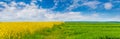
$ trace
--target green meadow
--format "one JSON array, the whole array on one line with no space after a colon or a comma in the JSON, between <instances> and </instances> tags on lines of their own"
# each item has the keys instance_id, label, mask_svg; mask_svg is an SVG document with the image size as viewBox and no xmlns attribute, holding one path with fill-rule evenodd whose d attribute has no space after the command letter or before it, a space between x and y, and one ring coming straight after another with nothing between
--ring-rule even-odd
<instances>
[{"instance_id":1,"label":"green meadow","mask_svg":"<svg viewBox=\"0 0 120 39\"><path fill-rule=\"evenodd\" d=\"M37 31L33 34L26 34L25 37L21 38L24 39L120 39L120 22L66 22L60 25L54 25L54 27L52 28L46 28L42 30L38 31Z\"/></svg>"}]
</instances>

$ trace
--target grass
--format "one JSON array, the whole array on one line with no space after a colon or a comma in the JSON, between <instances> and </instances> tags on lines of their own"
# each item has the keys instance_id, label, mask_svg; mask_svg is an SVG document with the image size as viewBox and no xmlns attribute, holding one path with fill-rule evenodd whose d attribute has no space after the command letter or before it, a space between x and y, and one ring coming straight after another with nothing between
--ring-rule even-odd
<instances>
[{"instance_id":1,"label":"grass","mask_svg":"<svg viewBox=\"0 0 120 39\"><path fill-rule=\"evenodd\" d=\"M32 26L31 27L32 28L28 29L29 27L26 27L25 30L27 31L21 30L20 30L17 28L11 26L10 29L13 29L13 31L16 31L18 29L17 33L18 31L19 33L14 34L14 32L11 32L10 35L2 39L120 39L120 22L63 22L65 23L61 22L57 22L56 24L52 23L51 24L53 25L48 25L53 27L40 27L41 26L38 24L42 24L42 21L41 23L29 23L24 25ZM32 30L32 35L30 31ZM13 23L10 24L13 25L15 23L11 24ZM49 24L45 24L43 25L47 25ZM39 28L37 27L38 26L39 26ZM7 30L10 31L11 31L11 30ZM24 31L24 32L20 32L23 31ZM19 36L14 36L17 35ZM7 23L9 24L11 23ZM6 27L5 29L7 29ZM14 30L15 28L16 30ZM23 33L25 32L25 34ZM27 29L29 30L26 30Z\"/></svg>"}]
</instances>

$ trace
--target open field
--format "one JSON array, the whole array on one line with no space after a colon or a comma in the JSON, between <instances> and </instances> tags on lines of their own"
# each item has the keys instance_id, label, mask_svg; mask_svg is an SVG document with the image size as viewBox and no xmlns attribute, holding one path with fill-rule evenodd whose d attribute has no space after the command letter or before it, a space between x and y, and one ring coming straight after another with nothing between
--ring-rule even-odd
<instances>
[{"instance_id":1,"label":"open field","mask_svg":"<svg viewBox=\"0 0 120 39\"><path fill-rule=\"evenodd\" d=\"M0 25L0 39L29 39L25 37L27 36L25 35L30 35L35 33L35 31L39 31L45 28L51 28L55 25L58 25L62 23L63 22L1 22Z\"/></svg>"},{"instance_id":2,"label":"open field","mask_svg":"<svg viewBox=\"0 0 120 39\"><path fill-rule=\"evenodd\" d=\"M6 22L8 23L1 22L0 25L0 31L1 29L0 35L1 39L120 39L120 22L63 22L65 23L61 22L33 22L35 23L31 22L23 22L25 23L21 22L23 23L19 22L14 22L10 23L12 22Z\"/></svg>"}]
</instances>

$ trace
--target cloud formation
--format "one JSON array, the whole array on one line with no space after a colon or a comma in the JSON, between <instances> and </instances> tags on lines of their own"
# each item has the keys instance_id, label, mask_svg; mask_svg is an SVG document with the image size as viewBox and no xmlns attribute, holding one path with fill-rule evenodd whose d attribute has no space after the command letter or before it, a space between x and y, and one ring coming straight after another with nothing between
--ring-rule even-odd
<instances>
[{"instance_id":1,"label":"cloud formation","mask_svg":"<svg viewBox=\"0 0 120 39\"><path fill-rule=\"evenodd\" d=\"M19 2L17 3L13 1L14 2L12 2L9 4L8 4L4 2L0 2L0 5L4 6L6 8L1 8L0 11L1 9L0 14L0 21L98 21L107 20L111 18L102 18L100 14L95 13L90 15L84 15L80 14L84 12L76 12L72 11L66 12L56 12L51 9L37 8L40 7L36 5L35 2L36 1L33 1L29 4L27 4L23 2ZM94 9L98 7L96 6L101 3L97 1L92 1L90 2L84 2L84 3L80 5L76 2L75 2L71 5L69 5L71 6L67 8L70 9L77 7L75 6L85 6L83 5L88 6ZM111 9L112 8L112 4L110 3L106 3L104 6L105 9ZM114 18L110 20L116 20L117 19L118 21L118 17ZM56 5L52 8L55 8L57 5L57 3L54 4Z\"/></svg>"},{"instance_id":2,"label":"cloud formation","mask_svg":"<svg viewBox=\"0 0 120 39\"><path fill-rule=\"evenodd\" d=\"M85 5L93 9L97 8L97 5L101 3L97 1L89 1L91 2L86 2L81 5Z\"/></svg>"},{"instance_id":3,"label":"cloud formation","mask_svg":"<svg viewBox=\"0 0 120 39\"><path fill-rule=\"evenodd\" d=\"M82 20L91 19L95 19L95 18L91 16L91 18L88 17L90 16L84 16L79 13L81 12L63 12L65 13L59 12L55 12L51 10L47 9L39 8L41 9L36 8L39 6L36 6L33 2L32 4L32 1L30 5L26 4L23 2L18 3L14 2L11 2L11 4L7 4L3 2L0 2L0 4L1 4L6 8L1 11L0 12L0 20L5 20L9 21L13 20L11 21L17 20L15 21L19 20L17 21L21 20L25 21L23 20L37 21L54 21L58 20L62 21L69 20ZM19 7L15 7L18 5L24 6L24 8L22 9Z\"/></svg>"},{"instance_id":4,"label":"cloud formation","mask_svg":"<svg viewBox=\"0 0 120 39\"><path fill-rule=\"evenodd\" d=\"M108 10L112 8L113 7L112 3L105 3L104 6L104 8Z\"/></svg>"}]
</instances>

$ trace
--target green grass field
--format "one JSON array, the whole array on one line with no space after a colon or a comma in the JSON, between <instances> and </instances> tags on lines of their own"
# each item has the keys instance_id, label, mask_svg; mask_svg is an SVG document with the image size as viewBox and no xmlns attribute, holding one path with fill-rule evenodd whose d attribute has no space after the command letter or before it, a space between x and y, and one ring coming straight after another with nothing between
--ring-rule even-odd
<instances>
[{"instance_id":1,"label":"green grass field","mask_svg":"<svg viewBox=\"0 0 120 39\"><path fill-rule=\"evenodd\" d=\"M33 34L29 35L31 34L26 34L24 38L23 36L23 39L120 39L120 23L118 22L66 22L60 25L54 25L54 27L52 28L46 28L41 31L37 31Z\"/></svg>"}]
</instances>

